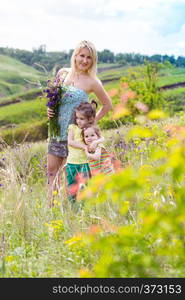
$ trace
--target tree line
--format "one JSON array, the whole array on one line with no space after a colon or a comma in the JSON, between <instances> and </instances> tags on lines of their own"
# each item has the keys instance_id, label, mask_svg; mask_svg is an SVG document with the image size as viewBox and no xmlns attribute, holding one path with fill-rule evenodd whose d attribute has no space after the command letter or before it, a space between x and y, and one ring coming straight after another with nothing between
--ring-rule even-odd
<instances>
[{"instance_id":1,"label":"tree line","mask_svg":"<svg viewBox=\"0 0 185 300\"><path fill-rule=\"evenodd\" d=\"M41 70L41 67L43 67L48 71L50 71L54 68L59 69L62 65L62 67L66 67L70 65L70 60L73 50L72 48L68 51L64 51L46 52L46 45L42 45L37 48L35 48L31 51L11 48L5 47L0 47L0 54L10 56L19 60L25 64L35 67L37 69ZM121 66L131 65L134 66L144 63L146 61L164 63L168 62L172 65L178 67L185 67L185 56L178 56L176 59L174 55L163 55L157 54L149 56L148 55L144 55L137 53L119 53L115 54L111 51L107 49L102 50L98 52L98 63L114 63Z\"/></svg>"}]
</instances>

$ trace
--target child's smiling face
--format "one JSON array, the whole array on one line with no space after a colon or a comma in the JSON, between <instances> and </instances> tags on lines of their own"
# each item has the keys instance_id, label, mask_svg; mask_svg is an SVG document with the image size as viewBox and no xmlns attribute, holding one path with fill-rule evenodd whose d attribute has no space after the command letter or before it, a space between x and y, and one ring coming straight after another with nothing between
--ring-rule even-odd
<instances>
[{"instance_id":1,"label":"child's smiling face","mask_svg":"<svg viewBox=\"0 0 185 300\"><path fill-rule=\"evenodd\" d=\"M99 137L96 133L94 129L95 128L90 127L84 130L84 140L87 145L91 144L93 141L98 139Z\"/></svg>"}]
</instances>

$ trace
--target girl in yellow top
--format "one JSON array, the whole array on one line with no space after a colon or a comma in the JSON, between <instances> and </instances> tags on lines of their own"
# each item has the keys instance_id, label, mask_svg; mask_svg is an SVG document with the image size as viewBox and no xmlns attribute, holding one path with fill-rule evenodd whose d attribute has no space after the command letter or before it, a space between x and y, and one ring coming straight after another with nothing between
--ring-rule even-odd
<instances>
[{"instance_id":1,"label":"girl in yellow top","mask_svg":"<svg viewBox=\"0 0 185 300\"><path fill-rule=\"evenodd\" d=\"M87 145L83 141L81 133L83 128L90 125L94 123L95 118L96 114L96 107L97 105L94 99L91 104L87 102L82 103L75 109L74 114L74 124L69 125L68 130L68 151L69 151L67 159L66 172L67 187L68 197L70 201L75 202L77 194L80 187L80 183L85 180L87 180L90 176L90 171L87 157L85 153ZM98 139L90 146L96 148L97 144L103 141L102 139Z\"/></svg>"}]
</instances>

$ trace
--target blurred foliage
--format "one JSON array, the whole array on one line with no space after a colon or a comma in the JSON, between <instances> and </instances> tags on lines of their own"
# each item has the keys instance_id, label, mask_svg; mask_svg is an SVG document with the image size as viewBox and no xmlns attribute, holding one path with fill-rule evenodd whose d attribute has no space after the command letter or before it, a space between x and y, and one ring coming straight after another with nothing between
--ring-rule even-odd
<instances>
[{"instance_id":1,"label":"blurred foliage","mask_svg":"<svg viewBox=\"0 0 185 300\"><path fill-rule=\"evenodd\" d=\"M62 185L58 192L54 191L55 199L53 208L46 207L47 195L46 166L46 143L20 143L6 149L6 144L0 155L0 237L3 242L1 248L0 277L106 277L110 278L119 277L184 277L185 249L184 245L185 213L185 176L185 127L177 124L183 124L184 114L175 119L166 119L161 110L155 110L144 113L144 122L137 121L136 125L131 124L115 129L104 131L106 147L112 155L115 168L115 173L111 175L94 177L88 183L87 187L79 194L77 203L74 207L66 200Z\"/></svg>"},{"instance_id":2,"label":"blurred foliage","mask_svg":"<svg viewBox=\"0 0 185 300\"><path fill-rule=\"evenodd\" d=\"M91 179L87 189L83 191L79 197L79 201L84 202L86 212L95 213L109 203L110 213L116 208L116 215L112 214L112 218L107 219L107 226L102 226L105 224L99 224L97 229L84 237L88 245L98 258L91 268L81 275L87 277L184 277L185 273L185 249L184 245L185 241L184 235L185 229L185 203L184 199L185 185L185 145L184 147L185 135L184 131L179 137L170 138L163 133L162 137L160 130L155 127L150 129L150 137L142 135L143 127L137 126L131 134L132 129L128 131L126 137L127 143L131 141L136 144L133 152L137 161L137 156L144 157L145 163L141 159L140 164L136 167L132 161L130 165L120 169L114 174L106 177L101 176Z\"/></svg>"}]
</instances>

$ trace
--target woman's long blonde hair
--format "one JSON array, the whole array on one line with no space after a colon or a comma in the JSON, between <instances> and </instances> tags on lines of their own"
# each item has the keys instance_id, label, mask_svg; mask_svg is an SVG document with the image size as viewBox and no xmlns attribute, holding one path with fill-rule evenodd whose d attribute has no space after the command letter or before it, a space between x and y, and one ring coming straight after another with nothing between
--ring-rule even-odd
<instances>
[{"instance_id":1,"label":"woman's long blonde hair","mask_svg":"<svg viewBox=\"0 0 185 300\"><path fill-rule=\"evenodd\" d=\"M96 77L97 71L97 52L95 46L89 41L84 41L86 40L82 41L81 41L74 50L72 55L71 58L71 73L72 77L76 74L77 70L76 69L76 65L75 61L76 55L78 55L81 50L82 49L86 47L89 51L92 58L92 65L90 69L89 67L88 73L90 76L95 77Z\"/></svg>"}]
</instances>

